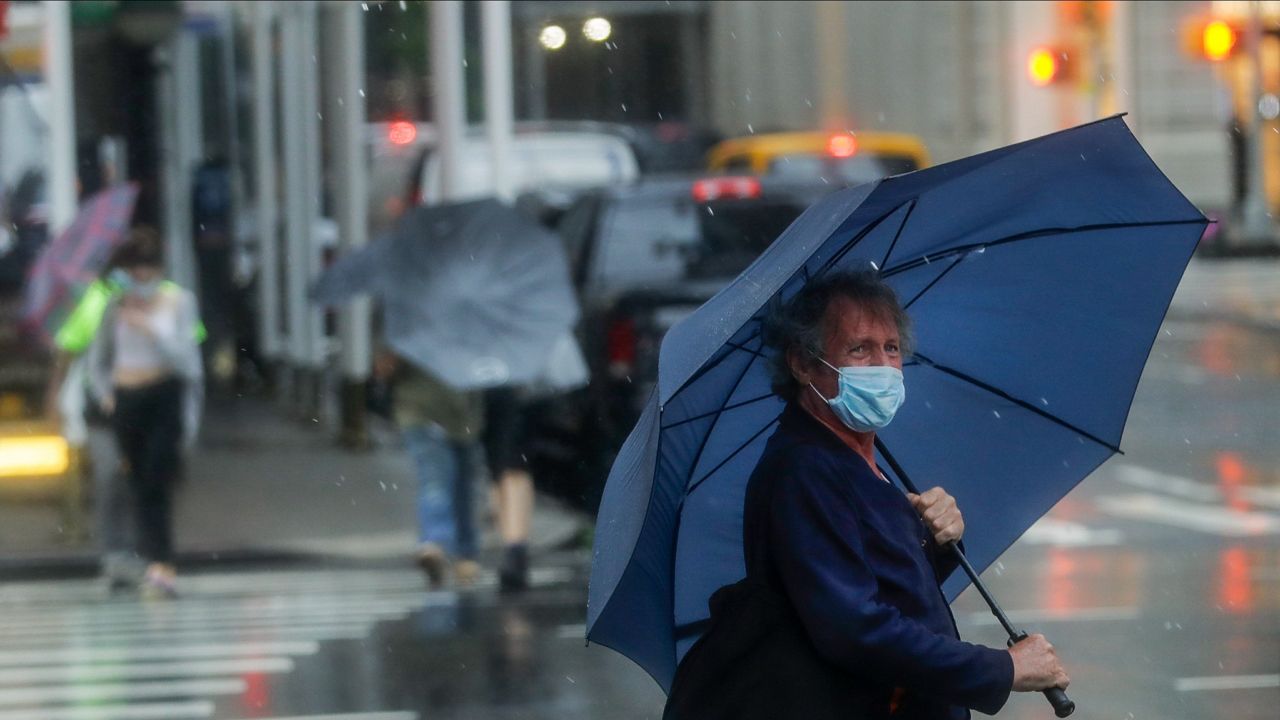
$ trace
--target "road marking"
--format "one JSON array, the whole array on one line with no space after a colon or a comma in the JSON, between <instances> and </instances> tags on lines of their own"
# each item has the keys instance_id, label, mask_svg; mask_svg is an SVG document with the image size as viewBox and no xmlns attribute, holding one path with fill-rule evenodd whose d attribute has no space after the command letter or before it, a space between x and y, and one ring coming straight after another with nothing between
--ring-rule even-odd
<instances>
[{"instance_id":1,"label":"road marking","mask_svg":"<svg viewBox=\"0 0 1280 720\"><path fill-rule=\"evenodd\" d=\"M313 641L294 641L290 642L277 642L217 643L178 645L167 644L144 647L121 646L117 647L71 648L32 650L0 650L0 668L13 666L26 667L49 665L133 662L163 660L183 660L224 657L301 656L317 654L320 643Z\"/></svg>"},{"instance_id":2,"label":"road marking","mask_svg":"<svg viewBox=\"0 0 1280 720\"><path fill-rule=\"evenodd\" d=\"M119 631L177 626L194 627L245 626L317 624L357 621L369 619L401 619L414 609L395 604L394 606L376 606L363 609L356 608L329 610L320 612L274 611L254 612L252 608L245 608L233 613L219 613L208 615L169 615L161 613L145 616L117 618L88 615L70 618L32 617L25 622L11 621L0 623L0 636L32 634L62 630L88 631L92 629Z\"/></svg>"},{"instance_id":3,"label":"road marking","mask_svg":"<svg viewBox=\"0 0 1280 720\"><path fill-rule=\"evenodd\" d=\"M56 703L96 703L113 700L127 700L218 695L232 695L245 692L248 686L246 680L235 678L210 680L157 681L141 683L106 683L26 688L0 688L0 707L9 707Z\"/></svg>"},{"instance_id":4,"label":"road marking","mask_svg":"<svg viewBox=\"0 0 1280 720\"><path fill-rule=\"evenodd\" d=\"M294 670L294 663L290 658L273 657L269 658L245 658L167 662L74 665L0 669L0 686L24 685L28 686L101 681L126 681L140 679L164 679L232 676L244 673L285 673Z\"/></svg>"},{"instance_id":5,"label":"road marking","mask_svg":"<svg viewBox=\"0 0 1280 720\"><path fill-rule=\"evenodd\" d=\"M1022 624L1031 624L1048 622L1095 621L1108 621L1131 620L1140 617L1140 611L1137 607L1104 607L1057 609L1034 609L1010 611L1005 612L1011 622ZM977 626L999 625L999 621L990 612L975 612L969 614L967 619L970 624Z\"/></svg>"},{"instance_id":6,"label":"road marking","mask_svg":"<svg viewBox=\"0 0 1280 720\"><path fill-rule=\"evenodd\" d=\"M1123 534L1117 529L1094 529L1082 524L1045 516L1034 523L1017 542L1034 545L1049 545L1059 547L1113 546L1123 542Z\"/></svg>"},{"instance_id":7,"label":"road marking","mask_svg":"<svg viewBox=\"0 0 1280 720\"><path fill-rule=\"evenodd\" d=\"M1258 689L1275 688L1280 687L1280 674L1272 675L1252 675L1181 678L1175 681L1175 689L1182 692Z\"/></svg>"},{"instance_id":8,"label":"road marking","mask_svg":"<svg viewBox=\"0 0 1280 720\"><path fill-rule=\"evenodd\" d=\"M340 714L259 718L258 720L418 720L420 714L410 711L400 711L398 712L384 712Z\"/></svg>"},{"instance_id":9,"label":"road marking","mask_svg":"<svg viewBox=\"0 0 1280 720\"><path fill-rule=\"evenodd\" d=\"M1209 503L1222 503L1227 501L1227 496L1220 487L1210 484L1133 465L1122 464L1115 467L1115 475L1120 482L1147 490L1165 493L1190 500ZM1238 497L1252 504L1272 508L1280 508L1280 490L1266 487L1248 486L1236 486L1233 491Z\"/></svg>"},{"instance_id":10,"label":"road marking","mask_svg":"<svg viewBox=\"0 0 1280 720\"><path fill-rule=\"evenodd\" d=\"M91 638L82 633L71 632L58 635L39 637L33 636L16 639L6 639L3 644L8 649L30 650L58 645L82 647L86 640L103 645L179 643L215 643L240 638L257 641L276 641L290 639L313 640L361 639L367 635L372 627L372 622L364 623L347 623L269 628L249 628L178 630L164 629L152 632L94 634Z\"/></svg>"},{"instance_id":11,"label":"road marking","mask_svg":"<svg viewBox=\"0 0 1280 720\"><path fill-rule=\"evenodd\" d=\"M1119 496L1104 496L1097 499L1097 505L1102 511L1112 515L1136 519L1228 537L1248 537L1280 533L1280 516L1267 513L1235 510L1228 508L1181 501L1166 497L1148 494L1132 494Z\"/></svg>"},{"instance_id":12,"label":"road marking","mask_svg":"<svg viewBox=\"0 0 1280 720\"><path fill-rule=\"evenodd\" d=\"M0 710L0 720L187 720L195 718L205 718L213 715L215 708L214 703L207 701L195 701L178 703L147 703L77 707L44 708L37 710Z\"/></svg>"},{"instance_id":13,"label":"road marking","mask_svg":"<svg viewBox=\"0 0 1280 720\"><path fill-rule=\"evenodd\" d=\"M166 622L141 622L71 625L23 628L12 628L0 630L0 643L6 644L23 639L37 637L78 636L87 638L105 634L118 634L131 632L156 634L178 629L216 631L266 631L300 626L313 627L364 625L380 621L403 619L408 616L407 610L398 613L360 614L322 618L259 618L221 619L211 622L188 621Z\"/></svg>"}]
</instances>

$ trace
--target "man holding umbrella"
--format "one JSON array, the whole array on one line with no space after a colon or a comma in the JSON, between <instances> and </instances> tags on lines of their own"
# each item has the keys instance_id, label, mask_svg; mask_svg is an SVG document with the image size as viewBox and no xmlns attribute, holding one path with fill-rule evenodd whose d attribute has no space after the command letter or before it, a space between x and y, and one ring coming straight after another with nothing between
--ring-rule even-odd
<instances>
[{"instance_id":1,"label":"man holding umbrella","mask_svg":"<svg viewBox=\"0 0 1280 720\"><path fill-rule=\"evenodd\" d=\"M919 495L901 492L876 468L875 432L889 423L905 396L901 367L910 346L909 323L892 290L873 272L835 272L809 284L783 307L775 309L765 324L764 341L777 350L773 364L774 389L788 404L747 487L743 534L748 578L731 591L737 598L713 612L705 646L721 643L720 637L754 632L742 625L741 603L768 597L796 621L792 632L803 639L785 645L766 638L756 652L772 645L771 662L823 668L822 674L803 677L801 686L815 698L839 698L838 704L820 703L846 717L965 718L969 707L993 714L1003 706L1010 691L1034 691L1067 686L1069 678L1045 637L1036 634L1004 651L961 642L939 585L957 566L944 561L939 547L961 540L965 522L951 495L936 487ZM671 705L677 708L688 698L682 691L700 673L722 672L704 648L695 647L677 673ZM760 717L809 717L812 711L795 705L793 675L778 673L777 708L768 708Z\"/></svg>"}]
</instances>

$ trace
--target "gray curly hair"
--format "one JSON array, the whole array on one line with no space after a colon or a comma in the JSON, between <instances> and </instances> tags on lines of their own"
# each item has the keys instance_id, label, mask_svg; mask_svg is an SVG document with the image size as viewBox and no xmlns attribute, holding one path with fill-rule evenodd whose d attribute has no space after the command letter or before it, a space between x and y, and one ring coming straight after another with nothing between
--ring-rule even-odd
<instances>
[{"instance_id":1,"label":"gray curly hair","mask_svg":"<svg viewBox=\"0 0 1280 720\"><path fill-rule=\"evenodd\" d=\"M877 270L836 271L809 282L785 305L775 296L763 325L763 342L776 351L769 360L773 392L789 401L794 399L800 387L788 363L788 354L793 349L800 349L806 357L823 357L826 311L831 302L840 296L866 308L883 320L893 322L898 329L901 349L904 359L913 349L910 320L892 288L886 284Z\"/></svg>"}]
</instances>

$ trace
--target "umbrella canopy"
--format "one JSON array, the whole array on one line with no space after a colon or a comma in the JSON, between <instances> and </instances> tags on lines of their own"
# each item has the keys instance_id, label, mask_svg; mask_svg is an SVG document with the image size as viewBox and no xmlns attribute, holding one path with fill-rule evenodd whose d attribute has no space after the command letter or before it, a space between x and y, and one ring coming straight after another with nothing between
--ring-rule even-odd
<instances>
[{"instance_id":1,"label":"umbrella canopy","mask_svg":"<svg viewBox=\"0 0 1280 720\"><path fill-rule=\"evenodd\" d=\"M71 225L46 246L32 265L27 279L22 312L23 325L38 330L46 340L53 337L78 302L85 289L97 278L114 250L125 239L132 217L139 187L131 183L103 190L82 203Z\"/></svg>"},{"instance_id":2,"label":"umbrella canopy","mask_svg":"<svg viewBox=\"0 0 1280 720\"><path fill-rule=\"evenodd\" d=\"M771 391L761 327L767 303L790 299L809 279L837 269L880 268L913 320L917 350L904 367L907 401L879 437L906 472L924 487L946 487L966 514L966 548L973 565L982 571L1062 497L1117 450L1128 409L1159 324L1208 220L1169 183L1118 117L832 195L811 208L735 281L669 332L661 346L658 387L610 473L599 516L588 606L587 637L630 656L668 689L679 659L696 638L712 592L743 577L742 510L747 481L784 405ZM943 588L951 600L969 580L956 573Z\"/></svg>"},{"instance_id":3,"label":"umbrella canopy","mask_svg":"<svg viewBox=\"0 0 1280 720\"><path fill-rule=\"evenodd\" d=\"M565 252L558 237L510 207L492 198L471 202L415 208L402 218L390 235L357 252L339 259L318 281L313 296L324 304L337 304L357 294L373 294L383 302L386 342L400 355L458 389L474 389L509 384L526 384L542 380L554 346L568 334L578 318L578 305L570 280Z\"/></svg>"}]
</instances>

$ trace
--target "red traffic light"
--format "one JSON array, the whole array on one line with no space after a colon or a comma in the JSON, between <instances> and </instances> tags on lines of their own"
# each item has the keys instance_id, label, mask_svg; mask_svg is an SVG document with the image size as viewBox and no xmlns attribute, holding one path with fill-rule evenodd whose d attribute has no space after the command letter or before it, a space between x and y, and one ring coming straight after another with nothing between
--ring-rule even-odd
<instances>
[{"instance_id":1,"label":"red traffic light","mask_svg":"<svg viewBox=\"0 0 1280 720\"><path fill-rule=\"evenodd\" d=\"M417 133L417 129L413 122L401 120L392 122L388 127L388 140L395 145L407 145L411 143L416 139Z\"/></svg>"}]
</instances>

